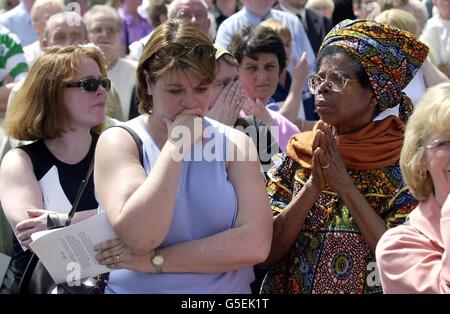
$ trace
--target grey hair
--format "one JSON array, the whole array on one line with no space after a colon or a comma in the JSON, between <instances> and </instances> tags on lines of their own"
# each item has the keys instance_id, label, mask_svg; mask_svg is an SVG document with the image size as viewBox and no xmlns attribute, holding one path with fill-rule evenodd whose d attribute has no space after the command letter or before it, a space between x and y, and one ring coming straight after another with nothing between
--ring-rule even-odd
<instances>
[{"instance_id":1,"label":"grey hair","mask_svg":"<svg viewBox=\"0 0 450 314\"><path fill-rule=\"evenodd\" d=\"M102 14L113 18L116 25L120 30L121 28L120 16L117 10L112 7L108 5L94 5L84 14L83 19L84 23L86 26L88 28L93 19L93 16L97 14Z\"/></svg>"}]
</instances>

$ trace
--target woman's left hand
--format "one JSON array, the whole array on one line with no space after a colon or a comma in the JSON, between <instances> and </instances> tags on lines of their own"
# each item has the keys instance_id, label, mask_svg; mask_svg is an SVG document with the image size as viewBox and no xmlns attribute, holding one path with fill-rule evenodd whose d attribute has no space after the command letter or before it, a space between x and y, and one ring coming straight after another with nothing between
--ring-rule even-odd
<instances>
[{"instance_id":1,"label":"woman's left hand","mask_svg":"<svg viewBox=\"0 0 450 314\"><path fill-rule=\"evenodd\" d=\"M238 80L234 82L230 82L220 93L213 107L208 111L207 116L229 126L234 126L235 122L238 117L243 105L245 98L241 93L241 88Z\"/></svg>"},{"instance_id":2,"label":"woman's left hand","mask_svg":"<svg viewBox=\"0 0 450 314\"><path fill-rule=\"evenodd\" d=\"M29 249L30 249L29 244L32 242L31 235L36 232L40 231L47 230L47 217L49 213L55 213L52 211L41 209L28 209L27 212L29 219L24 220L18 223L16 227L17 236L19 240L21 245Z\"/></svg>"},{"instance_id":3,"label":"woman's left hand","mask_svg":"<svg viewBox=\"0 0 450 314\"><path fill-rule=\"evenodd\" d=\"M297 62L293 59L291 63L292 69L291 73L292 79L295 83L301 85L299 86L303 86L305 80L308 75L309 71L309 67L307 63L307 56L306 52L303 52L299 62Z\"/></svg>"},{"instance_id":4,"label":"woman's left hand","mask_svg":"<svg viewBox=\"0 0 450 314\"><path fill-rule=\"evenodd\" d=\"M245 102L242 109L245 113L247 115L253 115L258 119L262 121L266 126L271 126L273 125L273 121L266 106L264 104L260 99L256 99L254 102L250 97L246 97Z\"/></svg>"},{"instance_id":5,"label":"woman's left hand","mask_svg":"<svg viewBox=\"0 0 450 314\"><path fill-rule=\"evenodd\" d=\"M333 136L331 126L325 123L323 123L318 126L324 134L323 138L320 143L320 147L323 152L320 159L323 175L329 187L334 191L341 195L349 188L353 187L353 181L347 171L344 163L337 147L336 138Z\"/></svg>"},{"instance_id":6,"label":"woman's left hand","mask_svg":"<svg viewBox=\"0 0 450 314\"><path fill-rule=\"evenodd\" d=\"M146 264L146 258L150 262L150 257L146 255L134 255L131 251L120 239L116 238L116 239L106 241L99 244L94 247L94 249L97 253L96 257L97 261L100 265L104 265L112 269L129 269L134 271L143 272L149 271L145 267L148 262Z\"/></svg>"}]
</instances>

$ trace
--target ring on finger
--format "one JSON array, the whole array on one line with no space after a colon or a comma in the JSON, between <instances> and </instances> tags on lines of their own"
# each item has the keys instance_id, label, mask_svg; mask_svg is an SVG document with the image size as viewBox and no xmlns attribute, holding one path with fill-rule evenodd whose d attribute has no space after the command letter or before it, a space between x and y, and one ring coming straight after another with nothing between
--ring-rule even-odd
<instances>
[{"instance_id":1,"label":"ring on finger","mask_svg":"<svg viewBox=\"0 0 450 314\"><path fill-rule=\"evenodd\" d=\"M114 255L114 261L115 263L119 263L121 259L120 255L116 255L115 257Z\"/></svg>"}]
</instances>

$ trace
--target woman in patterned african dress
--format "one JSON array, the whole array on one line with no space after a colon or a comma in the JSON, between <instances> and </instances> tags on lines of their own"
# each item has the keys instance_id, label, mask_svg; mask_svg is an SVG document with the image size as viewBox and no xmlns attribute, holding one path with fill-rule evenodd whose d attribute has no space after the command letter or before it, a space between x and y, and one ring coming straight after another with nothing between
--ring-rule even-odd
<instances>
[{"instance_id":1,"label":"woman in patterned african dress","mask_svg":"<svg viewBox=\"0 0 450 314\"><path fill-rule=\"evenodd\" d=\"M399 166L399 159L402 146L404 125L412 110L411 101L402 91L412 78L426 57L428 48L408 33L371 21L353 21L347 20L338 24L325 38L318 55L318 74L308 77L308 85L315 98L316 109L321 119L311 131L292 136L286 153L277 156L276 165L269 173L268 190L274 215L274 232L271 252L268 258L261 266L271 267L264 279L261 289L261 293L381 293L382 289L378 275L374 255L377 242L386 230L401 223L418 203L404 184ZM379 113L400 103L400 118L392 115L380 120L376 118Z\"/></svg>"}]
</instances>

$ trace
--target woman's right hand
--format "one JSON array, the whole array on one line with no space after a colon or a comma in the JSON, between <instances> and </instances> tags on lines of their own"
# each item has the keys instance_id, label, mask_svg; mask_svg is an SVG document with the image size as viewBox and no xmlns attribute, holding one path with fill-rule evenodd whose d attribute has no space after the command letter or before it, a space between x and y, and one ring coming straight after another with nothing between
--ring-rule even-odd
<instances>
[{"instance_id":1,"label":"woman's right hand","mask_svg":"<svg viewBox=\"0 0 450 314\"><path fill-rule=\"evenodd\" d=\"M173 121L165 118L165 122L167 126L168 134L168 140L174 144L178 147L183 147L187 149L194 145L202 142L203 134L203 121L204 113L201 108L194 108L190 109L186 109L182 111L175 117Z\"/></svg>"},{"instance_id":2,"label":"woman's right hand","mask_svg":"<svg viewBox=\"0 0 450 314\"><path fill-rule=\"evenodd\" d=\"M311 175L307 183L318 195L324 187L326 182L324 178L321 159L323 159L324 152L321 147L323 144L325 134L320 128L322 121L319 121L319 126L315 132L312 148L313 152L312 163Z\"/></svg>"},{"instance_id":3,"label":"woman's right hand","mask_svg":"<svg viewBox=\"0 0 450 314\"><path fill-rule=\"evenodd\" d=\"M224 88L223 88L214 104L214 106L208 111L207 116L213 119L229 126L233 126L237 119L242 108L245 99L241 92L241 87L239 81L231 82Z\"/></svg>"},{"instance_id":4,"label":"woman's right hand","mask_svg":"<svg viewBox=\"0 0 450 314\"><path fill-rule=\"evenodd\" d=\"M260 99L253 100L249 97L245 97L245 101L242 109L246 115L253 115L267 126L272 126L274 123L270 114L267 107L264 104Z\"/></svg>"}]
</instances>

